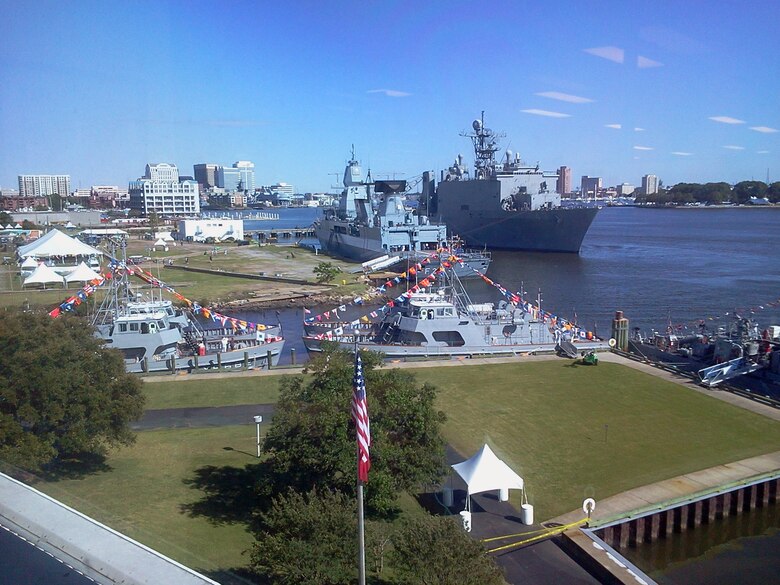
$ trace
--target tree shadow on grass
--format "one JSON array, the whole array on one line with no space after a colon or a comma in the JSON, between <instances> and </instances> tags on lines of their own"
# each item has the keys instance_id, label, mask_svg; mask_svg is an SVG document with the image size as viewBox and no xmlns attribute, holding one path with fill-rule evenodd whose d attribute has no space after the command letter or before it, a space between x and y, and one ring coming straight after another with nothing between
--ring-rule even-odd
<instances>
[{"instance_id":1,"label":"tree shadow on grass","mask_svg":"<svg viewBox=\"0 0 780 585\"><path fill-rule=\"evenodd\" d=\"M41 473L41 478L46 481L55 481L75 479L79 479L92 474L109 472L114 469L106 463L106 456L101 454L93 453L82 453L57 459L45 466Z\"/></svg>"}]
</instances>

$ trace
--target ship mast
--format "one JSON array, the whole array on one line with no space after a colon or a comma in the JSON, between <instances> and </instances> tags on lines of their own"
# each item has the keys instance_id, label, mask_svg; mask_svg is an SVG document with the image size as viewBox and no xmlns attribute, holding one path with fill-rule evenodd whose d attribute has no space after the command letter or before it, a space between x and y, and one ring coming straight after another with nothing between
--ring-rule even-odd
<instances>
[{"instance_id":1,"label":"ship mast","mask_svg":"<svg viewBox=\"0 0 780 585\"><path fill-rule=\"evenodd\" d=\"M493 175L495 166L495 153L499 150L498 139L504 136L503 134L497 134L492 130L484 126L484 111L481 111L481 118L473 121L472 125L473 133L464 132L460 135L471 139L473 145L475 156L475 178L488 178Z\"/></svg>"}]
</instances>

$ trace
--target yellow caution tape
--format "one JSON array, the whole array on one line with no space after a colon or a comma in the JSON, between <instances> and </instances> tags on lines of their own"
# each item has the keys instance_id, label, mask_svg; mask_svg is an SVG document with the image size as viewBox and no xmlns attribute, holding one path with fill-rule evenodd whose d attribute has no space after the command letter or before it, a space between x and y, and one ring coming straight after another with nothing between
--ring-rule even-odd
<instances>
[{"instance_id":1,"label":"yellow caution tape","mask_svg":"<svg viewBox=\"0 0 780 585\"><path fill-rule=\"evenodd\" d=\"M531 534L538 532L545 532L542 534L513 543L490 549L486 552L491 553L519 546L556 535L576 526L587 522L587 519L584 519L568 524L548 529L524 533L520 533L516 535L509 535L482 540L486 542L503 539L516 536Z\"/></svg>"}]
</instances>

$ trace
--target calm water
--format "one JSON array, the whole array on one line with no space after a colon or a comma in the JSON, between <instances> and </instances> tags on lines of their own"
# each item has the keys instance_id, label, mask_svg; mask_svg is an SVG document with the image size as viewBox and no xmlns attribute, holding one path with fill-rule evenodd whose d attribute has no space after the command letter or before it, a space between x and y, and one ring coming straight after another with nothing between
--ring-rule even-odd
<instances>
[{"instance_id":1,"label":"calm water","mask_svg":"<svg viewBox=\"0 0 780 585\"><path fill-rule=\"evenodd\" d=\"M624 549L619 551L661 585L687 585L693 583L705 583L715 585L761 585L780 582L780 507L775 504L764 508L755 509L744 515L727 517L710 524L704 524L691 531L673 535L669 538L635 548Z\"/></svg>"}]
</instances>

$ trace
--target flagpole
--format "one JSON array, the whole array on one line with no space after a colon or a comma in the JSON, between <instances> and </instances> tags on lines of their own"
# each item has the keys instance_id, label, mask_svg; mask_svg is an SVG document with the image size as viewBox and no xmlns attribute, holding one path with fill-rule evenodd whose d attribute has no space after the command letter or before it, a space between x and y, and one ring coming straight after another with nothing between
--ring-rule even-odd
<instances>
[{"instance_id":1,"label":"flagpole","mask_svg":"<svg viewBox=\"0 0 780 585\"><path fill-rule=\"evenodd\" d=\"M366 581L365 570L365 550L364 527L363 494L363 482L358 479L357 487L358 491L358 529L359 551L359 585L365 585Z\"/></svg>"}]
</instances>

